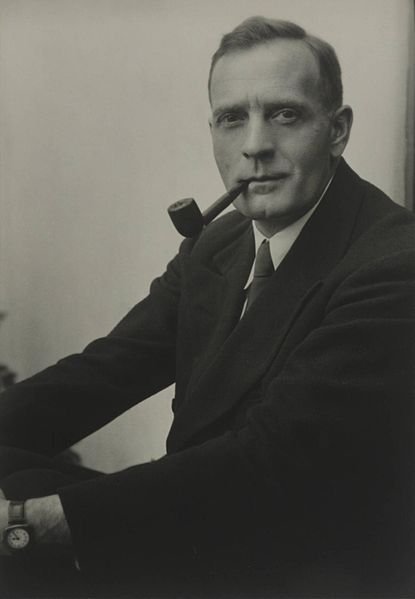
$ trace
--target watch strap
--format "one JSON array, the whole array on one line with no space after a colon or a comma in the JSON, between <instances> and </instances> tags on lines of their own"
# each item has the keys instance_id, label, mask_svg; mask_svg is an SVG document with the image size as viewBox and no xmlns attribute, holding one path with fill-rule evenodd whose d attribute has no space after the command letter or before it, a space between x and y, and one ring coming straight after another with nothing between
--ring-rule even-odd
<instances>
[{"instance_id":1,"label":"watch strap","mask_svg":"<svg viewBox=\"0 0 415 599\"><path fill-rule=\"evenodd\" d=\"M18 501L10 500L9 503L8 511L9 525L26 524L25 513L25 501Z\"/></svg>"}]
</instances>

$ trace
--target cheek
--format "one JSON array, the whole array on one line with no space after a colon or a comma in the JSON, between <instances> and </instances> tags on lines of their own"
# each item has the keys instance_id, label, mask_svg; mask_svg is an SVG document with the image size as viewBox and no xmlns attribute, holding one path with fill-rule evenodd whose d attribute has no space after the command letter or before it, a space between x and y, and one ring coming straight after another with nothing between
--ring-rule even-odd
<instances>
[{"instance_id":1,"label":"cheek","mask_svg":"<svg viewBox=\"0 0 415 599\"><path fill-rule=\"evenodd\" d=\"M216 163L221 174L227 173L236 161L237 159L237 152L234 144L229 141L231 140L214 139L213 144L213 150Z\"/></svg>"},{"instance_id":2,"label":"cheek","mask_svg":"<svg viewBox=\"0 0 415 599\"><path fill-rule=\"evenodd\" d=\"M312 160L314 155L324 152L329 152L330 140L328 127L324 124L314 123L315 124L302 127L293 133L284 137L285 142L290 146L291 151L303 160L307 159Z\"/></svg>"},{"instance_id":3,"label":"cheek","mask_svg":"<svg viewBox=\"0 0 415 599\"><path fill-rule=\"evenodd\" d=\"M320 135L314 135L310 132L309 134L304 136L300 139L296 140L296 143L287 144L286 149L286 155L291 161L296 170L304 176L311 176L314 174L317 176L328 168L330 157L327 140Z\"/></svg>"}]
</instances>

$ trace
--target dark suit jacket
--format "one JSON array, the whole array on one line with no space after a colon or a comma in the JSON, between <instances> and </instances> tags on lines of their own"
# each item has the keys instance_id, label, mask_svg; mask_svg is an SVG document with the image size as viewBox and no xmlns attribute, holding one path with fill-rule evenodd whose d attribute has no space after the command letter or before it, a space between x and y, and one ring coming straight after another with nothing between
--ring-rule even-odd
<instances>
[{"instance_id":1,"label":"dark suit jacket","mask_svg":"<svg viewBox=\"0 0 415 599\"><path fill-rule=\"evenodd\" d=\"M414 279L414 218L342 163L328 191L262 295L241 320L242 290L255 255L251 222L233 211L209 225L197 239L185 240L163 276L152 282L150 295L137 305L107 337L91 343L82 354L72 356L7 391L0 405L1 443L52 455L93 431L125 410L175 381L174 420L168 440L168 454L160 460L59 490L81 566L101 578L135 580L133 589L177 588L195 598L202 587L208 596L316 594L404 593L414 589L412 570L414 539Z\"/></svg>"}]
</instances>

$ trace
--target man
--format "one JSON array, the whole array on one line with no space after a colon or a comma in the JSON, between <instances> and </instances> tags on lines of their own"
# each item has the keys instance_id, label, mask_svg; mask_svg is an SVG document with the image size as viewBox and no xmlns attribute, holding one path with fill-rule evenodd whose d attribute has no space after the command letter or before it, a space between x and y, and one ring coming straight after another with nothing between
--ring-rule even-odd
<instances>
[{"instance_id":1,"label":"man","mask_svg":"<svg viewBox=\"0 0 415 599\"><path fill-rule=\"evenodd\" d=\"M414 415L412 362L414 354L414 218L372 185L360 179L341 158L351 132L352 110L343 104L340 70L333 48L291 23L252 17L225 36L213 59L209 83L212 114L210 124L216 161L227 189L240 182L246 186L235 202L236 210L212 223L196 238L185 240L163 276L153 282L150 292L107 337L91 343L82 354L72 356L4 393L1 404L1 438L8 460L1 485L8 500L27 499L24 506L1 500L0 527L7 530L2 552L15 572L21 563L51 570L61 546L76 556L82 575L110 597L126 592L128 596L251 597L303 595L394 596L412 593ZM110 475L68 472L49 458L170 383L176 382L175 415L164 458ZM32 536L32 550L19 550Z\"/></svg>"}]
</instances>

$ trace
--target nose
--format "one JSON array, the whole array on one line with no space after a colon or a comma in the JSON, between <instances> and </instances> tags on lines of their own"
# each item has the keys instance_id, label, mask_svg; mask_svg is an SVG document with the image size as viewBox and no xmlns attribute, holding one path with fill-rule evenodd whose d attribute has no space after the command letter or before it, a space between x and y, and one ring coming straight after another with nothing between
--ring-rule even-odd
<instances>
[{"instance_id":1,"label":"nose","mask_svg":"<svg viewBox=\"0 0 415 599\"><path fill-rule=\"evenodd\" d=\"M275 152L274 141L272 137L269 125L260 115L253 117L251 117L246 129L246 134L242 149L243 156L248 159L265 160L272 158Z\"/></svg>"}]
</instances>

